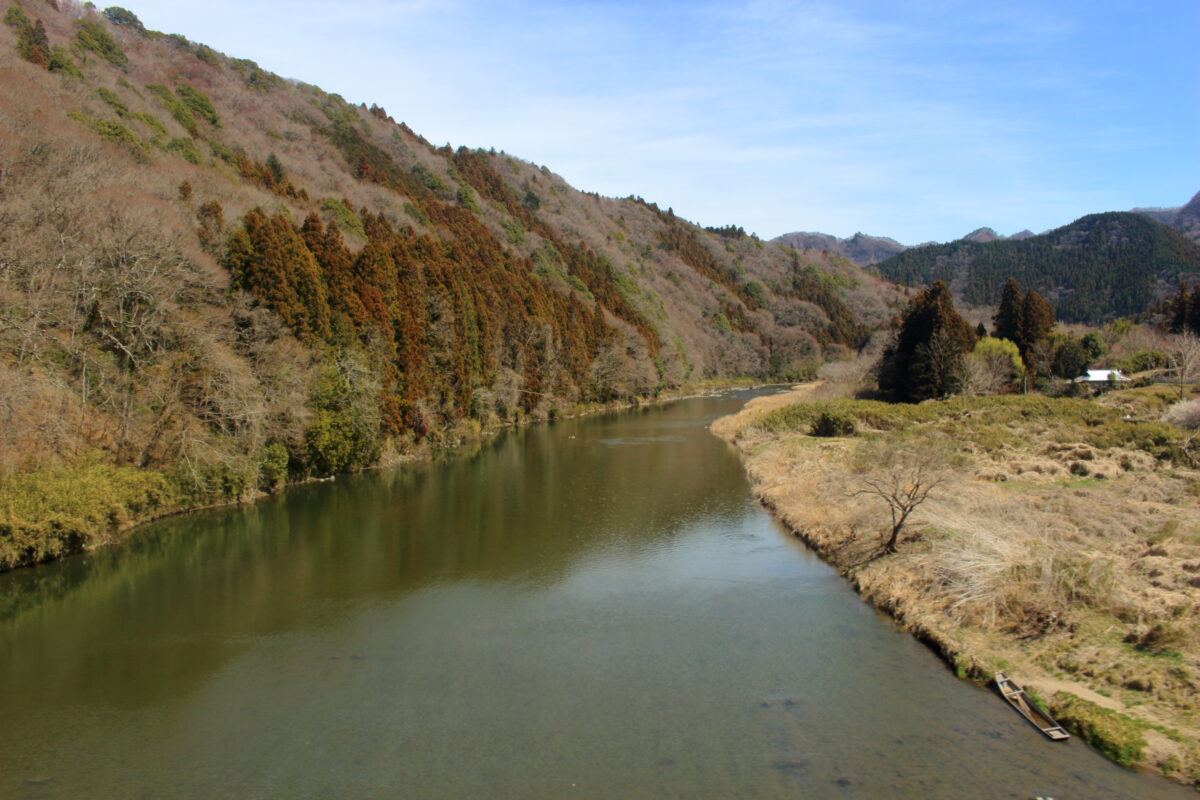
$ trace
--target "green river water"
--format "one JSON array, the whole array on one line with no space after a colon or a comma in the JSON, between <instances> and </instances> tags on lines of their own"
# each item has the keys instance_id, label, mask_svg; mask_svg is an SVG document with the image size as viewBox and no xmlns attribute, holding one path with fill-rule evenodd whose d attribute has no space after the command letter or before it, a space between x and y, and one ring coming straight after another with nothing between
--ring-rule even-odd
<instances>
[{"instance_id":1,"label":"green river water","mask_svg":"<svg viewBox=\"0 0 1200 800\"><path fill-rule=\"evenodd\" d=\"M1115 767L1079 742L1051 745L992 693L957 680L932 654L862 603L842 579L778 527L752 499L735 452L705 429L715 417L735 411L751 394L744 392L518 430L432 463L299 487L259 504L187 515L145 527L119 548L0 576L0 798L792 798L1055 798L1059 800L1196 797L1189 790Z\"/></svg>"}]
</instances>

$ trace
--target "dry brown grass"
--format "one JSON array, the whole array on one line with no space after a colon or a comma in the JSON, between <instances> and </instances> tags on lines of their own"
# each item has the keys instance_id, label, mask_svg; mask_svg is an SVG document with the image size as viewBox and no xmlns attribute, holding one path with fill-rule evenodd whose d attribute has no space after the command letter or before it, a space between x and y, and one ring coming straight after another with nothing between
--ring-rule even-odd
<instances>
[{"instance_id":1,"label":"dry brown grass","mask_svg":"<svg viewBox=\"0 0 1200 800\"><path fill-rule=\"evenodd\" d=\"M888 508L874 498L854 494L873 469L857 455L866 446L923 447L922 422L898 431L824 440L800 433L765 434L755 424L785 403L813 400L814 387L804 391L757 400L737 415L715 422L713 432L739 444L758 497L819 553L848 576L867 600L932 642L964 672L982 680L1001 667L1048 695L1062 691L1130 716L1145 732L1146 745L1136 760L1184 782L1200 781L1200 502L1200 474L1127 447L1106 448L1057 440L1061 432L1034 419L1014 427L1002 446L980 447L967 436L958 440L959 462L948 480L917 511L896 555L880 557L889 526Z\"/></svg>"}]
</instances>

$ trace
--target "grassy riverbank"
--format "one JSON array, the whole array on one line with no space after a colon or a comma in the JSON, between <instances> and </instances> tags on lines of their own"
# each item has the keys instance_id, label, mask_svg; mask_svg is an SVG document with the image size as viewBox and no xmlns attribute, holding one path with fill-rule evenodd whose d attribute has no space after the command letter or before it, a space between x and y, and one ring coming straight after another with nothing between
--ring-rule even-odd
<instances>
[{"instance_id":1,"label":"grassy riverbank","mask_svg":"<svg viewBox=\"0 0 1200 800\"><path fill-rule=\"evenodd\" d=\"M762 398L712 425L714 432L739 446L759 498L823 557L847 576L865 598L942 653L961 675L983 682L1001 668L1026 685L1083 738L1122 764L1151 767L1176 780L1200 786L1200 474L1184 451L1181 431L1155 420L1159 404L1155 388L1114 393L1101 401L1024 396L961 398L915 405L894 405L841 398L836 387L814 383L785 395ZM885 547L894 519L876 486L911 489L917 480L933 488L900 533L894 554Z\"/></svg>"},{"instance_id":2,"label":"grassy riverbank","mask_svg":"<svg viewBox=\"0 0 1200 800\"><path fill-rule=\"evenodd\" d=\"M96 458L14 475L0 482L0 571L36 564L121 542L137 526L166 516L221 505L250 502L286 487L315 480L312 476L294 475L286 482L286 452L272 470L258 470L241 480L222 479L201 484L191 472L113 466ZM729 378L694 383L663 391L660 395L604 404L588 403L555 410L552 416L529 416L522 423L581 416L756 385L758 380ZM488 429L461 424L402 452L387 446L376 467L396 466L403 463L426 460L442 450L473 440L486 440L505 428Z\"/></svg>"}]
</instances>

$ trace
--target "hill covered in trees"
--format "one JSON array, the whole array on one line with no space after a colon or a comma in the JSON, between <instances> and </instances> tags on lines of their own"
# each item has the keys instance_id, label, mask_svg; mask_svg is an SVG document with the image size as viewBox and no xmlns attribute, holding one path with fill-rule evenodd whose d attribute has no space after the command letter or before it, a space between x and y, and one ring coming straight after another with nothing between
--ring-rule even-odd
<instances>
[{"instance_id":1,"label":"hill covered in trees","mask_svg":"<svg viewBox=\"0 0 1200 800\"><path fill-rule=\"evenodd\" d=\"M994 305L1007 278L1013 278L1044 296L1051 304L1057 317L1062 321L1095 323L1106 319L1144 312L1173 291L1179 282L1200 279L1200 247L1174 230L1139 213L1113 212L1086 216L1071 224L1034 237L984 242L961 240L950 243L909 249L875 265L874 269L888 279L914 286L945 280L956 296L973 305Z\"/></svg>"},{"instance_id":2,"label":"hill covered in trees","mask_svg":"<svg viewBox=\"0 0 1200 800\"><path fill-rule=\"evenodd\" d=\"M640 198L613 199L575 190L550 170L493 150L435 147L379 106L354 103L176 35L146 30L132 11L56 0L7 4L0 35L0 567L35 561L89 544L97 531L169 509L244 497L291 481L395 460L487 428L544 418L594 404L650 398L702 380L735 376L794 378L858 349L890 315L888 286L843 260L766 244L735 226L705 231Z\"/></svg>"},{"instance_id":3,"label":"hill covered in trees","mask_svg":"<svg viewBox=\"0 0 1200 800\"><path fill-rule=\"evenodd\" d=\"M793 232L776 237L773 241L801 251L807 250L828 252L842 256L858 266L866 266L883 260L907 249L906 245L888 237L880 237L859 233L847 238L839 238L828 234L808 232Z\"/></svg>"}]
</instances>

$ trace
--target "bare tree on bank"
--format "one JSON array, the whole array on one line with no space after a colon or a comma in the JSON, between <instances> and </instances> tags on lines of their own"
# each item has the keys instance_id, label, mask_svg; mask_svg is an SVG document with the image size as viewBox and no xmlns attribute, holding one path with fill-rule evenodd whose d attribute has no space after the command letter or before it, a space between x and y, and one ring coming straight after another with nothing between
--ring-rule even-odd
<instances>
[{"instance_id":1,"label":"bare tree on bank","mask_svg":"<svg viewBox=\"0 0 1200 800\"><path fill-rule=\"evenodd\" d=\"M888 506L891 517L891 527L880 553L876 556L895 553L902 533L913 514L947 478L947 457L945 452L934 443L919 444L912 449L898 450L880 446L867 448L861 457L864 473L860 480L861 488L850 493L852 497L867 495L878 498Z\"/></svg>"}]
</instances>

